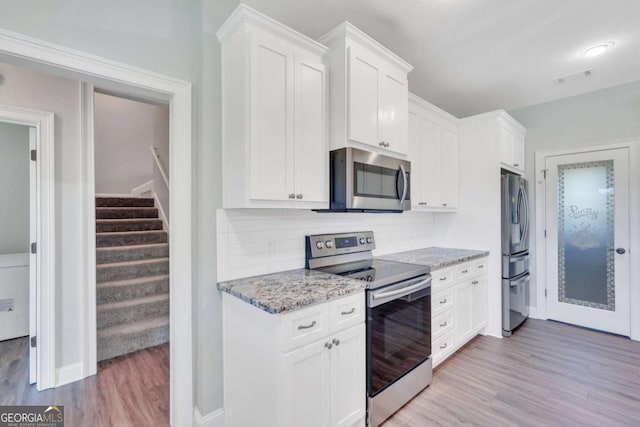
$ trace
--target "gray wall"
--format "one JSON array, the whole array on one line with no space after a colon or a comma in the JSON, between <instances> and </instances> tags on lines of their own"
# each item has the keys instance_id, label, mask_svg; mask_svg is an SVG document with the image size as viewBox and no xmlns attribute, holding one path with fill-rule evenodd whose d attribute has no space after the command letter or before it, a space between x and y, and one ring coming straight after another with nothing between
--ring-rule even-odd
<instances>
[{"instance_id":1,"label":"gray wall","mask_svg":"<svg viewBox=\"0 0 640 427\"><path fill-rule=\"evenodd\" d=\"M156 146L165 170L169 175L169 111L167 107L148 104L108 95L96 93L94 99L95 181L95 193L112 194L130 194L132 189L158 177L154 173L156 166L148 146ZM158 186L165 186L162 182L153 182ZM164 208L169 209L167 204Z\"/></svg>"},{"instance_id":2,"label":"gray wall","mask_svg":"<svg viewBox=\"0 0 640 427\"><path fill-rule=\"evenodd\" d=\"M195 258L193 269L194 285L193 304L196 348L194 352L195 404L203 415L223 406L222 391L221 317L219 293L216 288L215 209L221 206L221 167L220 158L221 132L220 48L214 33L238 4L239 0L116 0L105 2L81 0L1 0L0 28L6 29L117 61L193 82L195 147L193 176L194 188L194 217L196 230L193 241ZM60 179L57 189L73 193L74 199L67 209L80 212L80 182L68 183ZM79 243L80 221L76 220L78 224L58 229L68 240ZM81 176L79 159L58 166L70 168L68 173ZM78 260L81 252L61 252L62 259ZM79 265L77 274L64 280L80 284ZM70 314L79 325L79 310L69 309ZM68 295L72 304L79 308L80 302L72 295ZM80 359L78 351L77 357L65 358L65 362L72 363ZM61 228L62 217L58 216L57 223ZM62 294L58 300L62 306Z\"/></svg>"},{"instance_id":3,"label":"gray wall","mask_svg":"<svg viewBox=\"0 0 640 427\"><path fill-rule=\"evenodd\" d=\"M29 205L30 188L29 173L29 128L25 126L0 122L0 250L0 254L26 253L29 249L30 236Z\"/></svg>"},{"instance_id":4,"label":"gray wall","mask_svg":"<svg viewBox=\"0 0 640 427\"><path fill-rule=\"evenodd\" d=\"M535 201L535 193L538 186L534 180L534 164L536 152L560 150L571 148L579 148L597 145L603 145L613 140L640 136L640 81L603 90L508 112L517 120L527 128L526 145L526 176L530 183L530 199ZM531 305L537 308L536 285L538 279L535 269L536 255L535 238L531 238L532 268ZM535 222L531 226L531 236L535 236Z\"/></svg>"}]
</instances>

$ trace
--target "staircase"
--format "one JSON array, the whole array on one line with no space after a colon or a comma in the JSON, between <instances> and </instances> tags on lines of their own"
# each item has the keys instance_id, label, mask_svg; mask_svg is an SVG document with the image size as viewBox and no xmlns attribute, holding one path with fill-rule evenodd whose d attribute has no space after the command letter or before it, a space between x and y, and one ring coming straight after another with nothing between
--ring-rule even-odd
<instances>
[{"instance_id":1,"label":"staircase","mask_svg":"<svg viewBox=\"0 0 640 427\"><path fill-rule=\"evenodd\" d=\"M169 338L169 257L168 236L158 215L153 198L121 197L96 197L96 245L97 321L97 361L104 360L168 342Z\"/></svg>"}]
</instances>

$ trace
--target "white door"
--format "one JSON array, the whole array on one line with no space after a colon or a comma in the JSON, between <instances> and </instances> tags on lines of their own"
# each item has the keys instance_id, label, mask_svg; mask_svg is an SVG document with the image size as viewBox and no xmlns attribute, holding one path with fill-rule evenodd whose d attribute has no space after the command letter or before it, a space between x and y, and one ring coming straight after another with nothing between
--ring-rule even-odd
<instances>
[{"instance_id":1,"label":"white door","mask_svg":"<svg viewBox=\"0 0 640 427\"><path fill-rule=\"evenodd\" d=\"M473 331L477 331L486 326L487 320L487 278L485 276L477 278L471 280L472 289L471 290L472 312L471 316L472 320L472 327Z\"/></svg>"},{"instance_id":2,"label":"white door","mask_svg":"<svg viewBox=\"0 0 640 427\"><path fill-rule=\"evenodd\" d=\"M441 168L442 180L442 187L441 206L449 208L454 208L458 206L459 190L459 147L458 134L450 129L442 128L442 164Z\"/></svg>"},{"instance_id":3,"label":"white door","mask_svg":"<svg viewBox=\"0 0 640 427\"><path fill-rule=\"evenodd\" d=\"M330 350L325 346L325 342L321 341L292 352L283 357L283 387L282 391L283 413L283 426L290 427L308 426L313 427L322 427L328 424L330 406L329 401Z\"/></svg>"},{"instance_id":4,"label":"white door","mask_svg":"<svg viewBox=\"0 0 640 427\"><path fill-rule=\"evenodd\" d=\"M420 118L420 142L423 148L423 160L424 164L423 179L422 185L424 186L424 200L420 200L428 207L439 207L442 202L442 129L440 125L434 121L427 118Z\"/></svg>"},{"instance_id":5,"label":"white door","mask_svg":"<svg viewBox=\"0 0 640 427\"><path fill-rule=\"evenodd\" d=\"M549 318L569 323L628 336L630 332L629 273L629 150L624 148L546 157L546 203L547 313Z\"/></svg>"},{"instance_id":6,"label":"white door","mask_svg":"<svg viewBox=\"0 0 640 427\"><path fill-rule=\"evenodd\" d=\"M474 335L473 331L472 310L473 305L472 296L472 285L470 280L462 283L455 288L455 308L456 330L456 343L466 342Z\"/></svg>"},{"instance_id":7,"label":"white door","mask_svg":"<svg viewBox=\"0 0 640 427\"><path fill-rule=\"evenodd\" d=\"M37 333L37 305L36 301L37 275L37 254L30 250L29 263L29 331L30 339L36 339ZM30 197L29 209L30 215L30 242L36 242L37 230L37 156L34 162L33 157L29 163ZM36 383L37 377L37 354L36 347L30 344L29 349L29 379L31 384ZM30 152L36 151L36 127L29 127L29 144Z\"/></svg>"},{"instance_id":8,"label":"white door","mask_svg":"<svg viewBox=\"0 0 640 427\"><path fill-rule=\"evenodd\" d=\"M252 49L251 90L252 98L251 107L252 111L251 132L251 198L261 200L289 200L289 196L294 190L294 160L293 141L294 69L293 52L288 44L278 39L265 36L256 37Z\"/></svg>"},{"instance_id":9,"label":"white door","mask_svg":"<svg viewBox=\"0 0 640 427\"><path fill-rule=\"evenodd\" d=\"M326 133L327 129L326 120L326 113L327 73L324 65L297 59L295 70L295 148L295 193L298 200L317 202L328 202L329 194L328 188L329 182L328 173L329 151L327 146Z\"/></svg>"},{"instance_id":10,"label":"white door","mask_svg":"<svg viewBox=\"0 0 640 427\"><path fill-rule=\"evenodd\" d=\"M332 340L333 346L330 352L331 356L331 423L331 427L349 427L354 425L365 418L366 375L365 366L366 355L365 332L365 325L361 324L338 334Z\"/></svg>"},{"instance_id":11,"label":"white door","mask_svg":"<svg viewBox=\"0 0 640 427\"><path fill-rule=\"evenodd\" d=\"M413 111L409 111L408 131L409 141L409 154L411 161L411 192L412 208L419 208L424 207L424 181L425 183L424 173L426 165L423 153L424 148L420 139L420 123L421 119L417 113Z\"/></svg>"},{"instance_id":12,"label":"white door","mask_svg":"<svg viewBox=\"0 0 640 427\"><path fill-rule=\"evenodd\" d=\"M382 80L380 84L380 107L379 116L381 123L381 136L387 150L403 154L407 154L408 150L407 131L408 121L407 113L408 109L408 85L406 76L401 73L394 73L387 71L382 73Z\"/></svg>"},{"instance_id":13,"label":"white door","mask_svg":"<svg viewBox=\"0 0 640 427\"><path fill-rule=\"evenodd\" d=\"M379 127L379 95L380 75L381 71L375 57L364 49L351 45L348 49L348 136L350 140L378 147L381 142Z\"/></svg>"}]
</instances>

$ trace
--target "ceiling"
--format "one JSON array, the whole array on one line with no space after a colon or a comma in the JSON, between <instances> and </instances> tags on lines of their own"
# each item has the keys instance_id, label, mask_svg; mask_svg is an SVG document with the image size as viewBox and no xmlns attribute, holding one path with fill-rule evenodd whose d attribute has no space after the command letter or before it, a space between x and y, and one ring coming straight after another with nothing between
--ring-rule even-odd
<instances>
[{"instance_id":1,"label":"ceiling","mask_svg":"<svg viewBox=\"0 0 640 427\"><path fill-rule=\"evenodd\" d=\"M416 67L409 75L410 91L459 117L500 109L510 110L640 80L640 1L630 0L393 0L243 0L244 3L313 38L318 38L346 19ZM602 41L613 41L617 44L603 55L591 59L581 55L585 48ZM556 78L588 69L593 69L591 77L559 84L553 82Z\"/></svg>"}]
</instances>

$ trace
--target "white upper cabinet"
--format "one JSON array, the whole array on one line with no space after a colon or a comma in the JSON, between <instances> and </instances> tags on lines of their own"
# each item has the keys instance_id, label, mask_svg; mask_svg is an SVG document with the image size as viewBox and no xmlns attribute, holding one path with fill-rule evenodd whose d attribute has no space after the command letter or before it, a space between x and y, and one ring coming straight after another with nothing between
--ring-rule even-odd
<instances>
[{"instance_id":1,"label":"white upper cabinet","mask_svg":"<svg viewBox=\"0 0 640 427\"><path fill-rule=\"evenodd\" d=\"M326 47L244 5L240 5L216 34L222 46L223 162L223 208L259 207L286 208L328 208L328 130L327 119L328 73L323 61L327 51Z\"/></svg>"},{"instance_id":2,"label":"white upper cabinet","mask_svg":"<svg viewBox=\"0 0 640 427\"><path fill-rule=\"evenodd\" d=\"M459 193L459 144L456 118L412 94L409 109L409 133L411 169L411 189L412 209L421 210L451 210L457 208Z\"/></svg>"},{"instance_id":3,"label":"white upper cabinet","mask_svg":"<svg viewBox=\"0 0 640 427\"><path fill-rule=\"evenodd\" d=\"M331 150L351 146L388 155L402 157L406 156L409 150L408 137L408 89L407 74L412 70L412 66L349 23L345 22L332 30L319 40L330 48L328 63L331 71Z\"/></svg>"},{"instance_id":4,"label":"white upper cabinet","mask_svg":"<svg viewBox=\"0 0 640 427\"><path fill-rule=\"evenodd\" d=\"M525 138L526 130L518 123L505 113L501 118L500 137L501 167L520 174L524 174L525 160Z\"/></svg>"}]
</instances>

